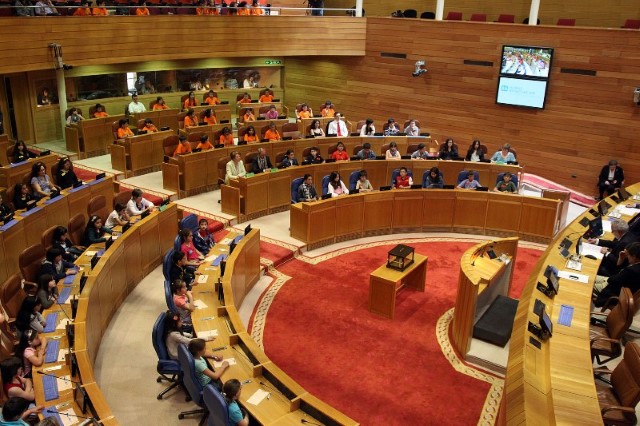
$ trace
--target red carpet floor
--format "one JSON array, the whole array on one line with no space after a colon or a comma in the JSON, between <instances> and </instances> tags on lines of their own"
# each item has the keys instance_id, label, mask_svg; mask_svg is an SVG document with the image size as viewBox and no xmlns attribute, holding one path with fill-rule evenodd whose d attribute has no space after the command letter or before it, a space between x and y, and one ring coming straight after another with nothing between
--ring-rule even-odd
<instances>
[{"instance_id":1,"label":"red carpet floor","mask_svg":"<svg viewBox=\"0 0 640 426\"><path fill-rule=\"evenodd\" d=\"M393 244L367 248L330 258L315 265L296 259L283 264L277 271L292 278L281 287L268 311L263 337L265 351L274 362L310 392L365 425L418 425L435 424L468 425L477 423L490 385L483 381L456 372L442 354L436 339L435 328L437 320L454 305L461 254L473 243L463 242L430 242L412 244L418 253L428 255L427 290L423 293L406 290L398 295L395 320L391 321L369 313L367 309L369 273L386 260L386 254ZM534 264L541 253L537 250L521 248L518 253L512 295L519 295Z\"/></svg>"}]
</instances>

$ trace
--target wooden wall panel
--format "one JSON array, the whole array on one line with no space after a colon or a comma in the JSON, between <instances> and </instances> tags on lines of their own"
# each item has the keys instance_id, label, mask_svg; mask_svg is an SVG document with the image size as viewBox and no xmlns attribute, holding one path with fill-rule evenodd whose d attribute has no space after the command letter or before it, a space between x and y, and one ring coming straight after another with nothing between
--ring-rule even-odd
<instances>
[{"instance_id":1,"label":"wooden wall panel","mask_svg":"<svg viewBox=\"0 0 640 426\"><path fill-rule=\"evenodd\" d=\"M378 127L390 116L401 122L412 117L418 118L423 128L439 139L450 134L464 152L474 137L479 137L492 153L503 143L510 142L516 149L526 172L535 173L589 194L595 194L595 183L600 167L611 158L617 158L625 169L628 183L640 180L640 150L636 149L640 110L632 101L634 87L640 83L640 64L636 52L640 38L631 36L628 30L616 30L558 27L403 20L401 25L394 18L367 18L367 51L365 57L333 58L288 58L285 73L286 101L290 108L298 102L307 102L315 108L329 98L353 123L366 117L374 118ZM556 48L545 111L495 105L495 100L502 45L508 43L550 46ZM426 59L429 72L417 78L410 76L417 59ZM595 70L596 77L559 73L562 67ZM464 65L464 59L492 62L491 67ZM405 53L408 59L382 58L381 52Z\"/></svg>"}]
</instances>

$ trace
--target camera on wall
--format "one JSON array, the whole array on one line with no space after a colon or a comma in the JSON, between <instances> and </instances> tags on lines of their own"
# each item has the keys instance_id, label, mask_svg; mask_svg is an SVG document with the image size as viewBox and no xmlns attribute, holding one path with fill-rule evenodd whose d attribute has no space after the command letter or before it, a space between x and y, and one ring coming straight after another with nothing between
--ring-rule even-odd
<instances>
[{"instance_id":1,"label":"camera on wall","mask_svg":"<svg viewBox=\"0 0 640 426\"><path fill-rule=\"evenodd\" d=\"M640 87L636 87L634 91L634 95L633 100L636 105L640 105Z\"/></svg>"},{"instance_id":2,"label":"camera on wall","mask_svg":"<svg viewBox=\"0 0 640 426\"><path fill-rule=\"evenodd\" d=\"M412 74L413 77L417 77L427 72L428 71L425 67L425 62L424 60L420 60L415 62L415 70Z\"/></svg>"}]
</instances>

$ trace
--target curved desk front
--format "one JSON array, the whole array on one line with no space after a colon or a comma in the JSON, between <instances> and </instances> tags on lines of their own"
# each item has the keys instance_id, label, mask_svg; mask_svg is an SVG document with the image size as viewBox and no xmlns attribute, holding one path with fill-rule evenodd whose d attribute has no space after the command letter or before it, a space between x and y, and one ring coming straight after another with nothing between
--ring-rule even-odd
<instances>
[{"instance_id":1,"label":"curved desk front","mask_svg":"<svg viewBox=\"0 0 640 426\"><path fill-rule=\"evenodd\" d=\"M377 191L337 197L321 201L292 204L290 211L290 232L291 236L306 243L310 249L342 241L369 236L406 232L446 231L499 236L516 236L528 240L546 242L553 237L560 212L560 202L556 200L493 192L483 192L464 190L417 189L405 190Z\"/></svg>"},{"instance_id":2,"label":"curved desk front","mask_svg":"<svg viewBox=\"0 0 640 426\"><path fill-rule=\"evenodd\" d=\"M513 326L501 416L508 425L568 424L603 425L594 381L589 336L592 289L600 261L582 257L582 269L580 273L590 277L587 284L561 278L558 294L552 300L536 289L537 282L547 283L543 273L547 265L552 265L561 270L565 269L566 260L560 255L559 244L565 237L574 242L570 252L575 252L576 240L588 229L579 223L582 218L594 218L589 212L585 212L566 227L551 243L536 265L521 296ZM553 323L553 336L545 342L540 342L528 329L528 322L538 323L538 318L533 311L536 298L543 302ZM573 319L570 327L557 324L562 304L574 307ZM640 190L640 182L626 189L635 194ZM615 202L609 197L606 201L615 207ZM629 216L622 216L624 220L631 220Z\"/></svg>"}]
</instances>

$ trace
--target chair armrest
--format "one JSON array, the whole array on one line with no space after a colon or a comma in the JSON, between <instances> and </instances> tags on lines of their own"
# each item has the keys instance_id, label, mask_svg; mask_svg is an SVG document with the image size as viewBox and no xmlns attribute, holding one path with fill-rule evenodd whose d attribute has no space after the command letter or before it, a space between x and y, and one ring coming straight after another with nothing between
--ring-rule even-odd
<instances>
[{"instance_id":1,"label":"chair armrest","mask_svg":"<svg viewBox=\"0 0 640 426\"><path fill-rule=\"evenodd\" d=\"M594 342L599 341L607 341L611 343L618 343L616 344L620 345L620 340L608 338L600 337L596 337L598 338L591 339L590 346L592 346Z\"/></svg>"},{"instance_id":2,"label":"chair armrest","mask_svg":"<svg viewBox=\"0 0 640 426\"><path fill-rule=\"evenodd\" d=\"M610 411L619 411L628 414L633 414L635 419L635 409L629 407L617 406L609 406L601 409L601 414L603 415Z\"/></svg>"},{"instance_id":3,"label":"chair armrest","mask_svg":"<svg viewBox=\"0 0 640 426\"><path fill-rule=\"evenodd\" d=\"M601 312L605 312L610 307L611 303L611 302L616 301L616 303L619 299L619 297L617 296L613 296L609 298L608 298L605 303L601 309Z\"/></svg>"},{"instance_id":4,"label":"chair armrest","mask_svg":"<svg viewBox=\"0 0 640 426\"><path fill-rule=\"evenodd\" d=\"M593 370L595 374L608 375L612 374L612 371L605 367L600 367L602 368L596 368Z\"/></svg>"},{"instance_id":5,"label":"chair armrest","mask_svg":"<svg viewBox=\"0 0 640 426\"><path fill-rule=\"evenodd\" d=\"M603 311L599 312L597 311L593 311L589 314L592 316L602 316L606 317L607 316Z\"/></svg>"},{"instance_id":6,"label":"chair armrest","mask_svg":"<svg viewBox=\"0 0 640 426\"><path fill-rule=\"evenodd\" d=\"M30 295L34 295L36 294L38 289L38 285L35 283L24 280L22 283L22 287L25 292Z\"/></svg>"}]
</instances>

